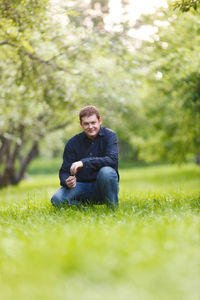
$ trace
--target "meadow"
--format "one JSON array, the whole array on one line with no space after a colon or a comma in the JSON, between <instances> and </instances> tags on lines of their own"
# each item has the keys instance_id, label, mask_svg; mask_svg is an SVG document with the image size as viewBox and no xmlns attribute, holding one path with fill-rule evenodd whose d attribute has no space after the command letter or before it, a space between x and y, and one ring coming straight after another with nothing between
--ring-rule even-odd
<instances>
[{"instance_id":1,"label":"meadow","mask_svg":"<svg viewBox=\"0 0 200 300\"><path fill-rule=\"evenodd\" d=\"M33 163L28 170L28 177L17 186L4 188L0 192L0 300L65 299L94 300L149 299L165 299L198 300L200 293L200 168L192 163L180 166L172 165L166 165L135 167L129 165L120 169L120 181L119 208L116 212L108 209L104 205L79 208L64 207L59 209L52 207L49 199L59 186L59 182L57 173L61 161L37 159Z\"/></svg>"}]
</instances>

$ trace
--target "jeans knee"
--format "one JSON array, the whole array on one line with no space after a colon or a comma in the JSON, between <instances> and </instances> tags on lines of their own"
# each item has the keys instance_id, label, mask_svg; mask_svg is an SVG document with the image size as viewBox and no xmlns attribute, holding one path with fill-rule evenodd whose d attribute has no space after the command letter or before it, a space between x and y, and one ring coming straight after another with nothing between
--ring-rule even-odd
<instances>
[{"instance_id":1,"label":"jeans knee","mask_svg":"<svg viewBox=\"0 0 200 300\"><path fill-rule=\"evenodd\" d=\"M60 206L61 204L61 200L55 195L51 198L51 202L53 206Z\"/></svg>"},{"instance_id":2,"label":"jeans knee","mask_svg":"<svg viewBox=\"0 0 200 300\"><path fill-rule=\"evenodd\" d=\"M115 170L112 167L106 166L104 167L103 167L99 170L98 174L97 179L102 180L113 180L111 179L116 180L117 178L117 174Z\"/></svg>"},{"instance_id":3,"label":"jeans knee","mask_svg":"<svg viewBox=\"0 0 200 300\"><path fill-rule=\"evenodd\" d=\"M51 199L51 202L53 206L58 206L56 207L61 206L64 202L64 200L65 196L64 198L65 193L64 188L61 188L57 190Z\"/></svg>"}]
</instances>

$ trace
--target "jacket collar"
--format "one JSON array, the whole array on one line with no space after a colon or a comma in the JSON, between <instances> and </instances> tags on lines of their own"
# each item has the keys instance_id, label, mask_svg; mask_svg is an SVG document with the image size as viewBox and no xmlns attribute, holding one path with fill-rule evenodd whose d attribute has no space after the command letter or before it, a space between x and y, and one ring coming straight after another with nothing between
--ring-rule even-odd
<instances>
[{"instance_id":1,"label":"jacket collar","mask_svg":"<svg viewBox=\"0 0 200 300\"><path fill-rule=\"evenodd\" d=\"M102 126L100 126L100 131L99 129L98 135L103 136L104 136L104 130Z\"/></svg>"}]
</instances>

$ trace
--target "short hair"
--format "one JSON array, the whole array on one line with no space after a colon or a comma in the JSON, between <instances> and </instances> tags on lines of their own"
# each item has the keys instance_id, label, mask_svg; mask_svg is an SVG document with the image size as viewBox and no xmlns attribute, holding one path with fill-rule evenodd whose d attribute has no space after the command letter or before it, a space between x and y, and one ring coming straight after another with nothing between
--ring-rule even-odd
<instances>
[{"instance_id":1,"label":"short hair","mask_svg":"<svg viewBox=\"0 0 200 300\"><path fill-rule=\"evenodd\" d=\"M98 110L95 106L87 106L83 108L82 108L79 113L79 120L82 121L82 117L86 117L84 116L90 117L90 116L95 114L99 121L100 117L100 114Z\"/></svg>"}]
</instances>

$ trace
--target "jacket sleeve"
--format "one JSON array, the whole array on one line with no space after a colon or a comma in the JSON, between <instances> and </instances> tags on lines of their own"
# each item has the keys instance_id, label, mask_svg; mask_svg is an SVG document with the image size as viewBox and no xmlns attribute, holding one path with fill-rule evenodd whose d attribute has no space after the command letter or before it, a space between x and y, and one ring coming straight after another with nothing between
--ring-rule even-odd
<instances>
[{"instance_id":1,"label":"jacket sleeve","mask_svg":"<svg viewBox=\"0 0 200 300\"><path fill-rule=\"evenodd\" d=\"M66 184L65 182L67 178L71 175L70 172L70 168L72 163L76 160L75 157L75 152L73 150L71 145L70 144L70 140L66 145L64 150L63 157L63 162L61 167L59 171L60 185L66 188L67 188Z\"/></svg>"},{"instance_id":2,"label":"jacket sleeve","mask_svg":"<svg viewBox=\"0 0 200 300\"><path fill-rule=\"evenodd\" d=\"M84 158L80 160L83 162L83 167L88 168L93 170L97 170L104 166L109 166L115 168L117 168L118 162L118 150L117 137L115 133L114 132L110 132L106 137L105 146L105 155L102 157L94 157Z\"/></svg>"}]
</instances>

